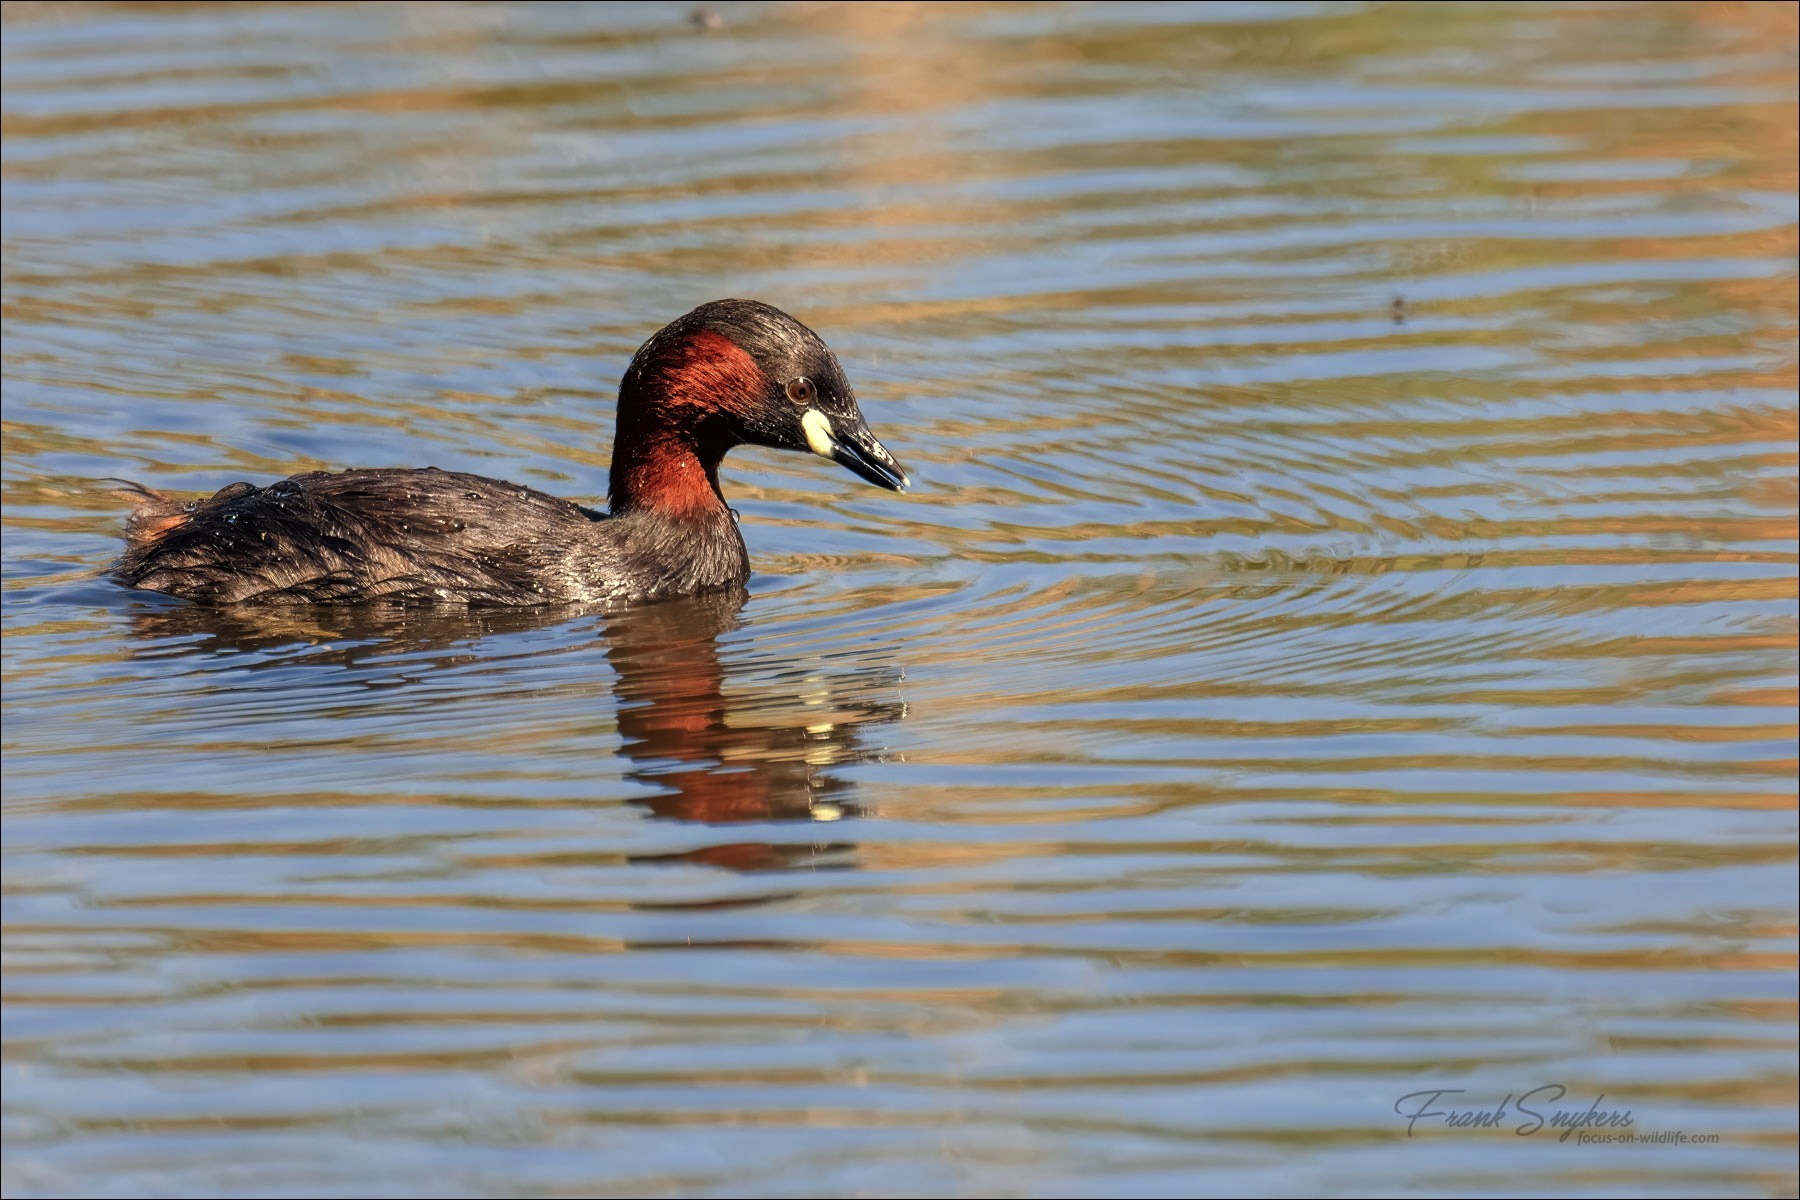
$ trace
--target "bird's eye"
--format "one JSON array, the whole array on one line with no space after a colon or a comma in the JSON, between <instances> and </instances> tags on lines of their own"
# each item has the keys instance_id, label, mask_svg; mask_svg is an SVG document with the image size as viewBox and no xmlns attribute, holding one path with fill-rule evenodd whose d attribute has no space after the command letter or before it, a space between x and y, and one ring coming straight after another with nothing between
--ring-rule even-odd
<instances>
[{"instance_id":1,"label":"bird's eye","mask_svg":"<svg viewBox=\"0 0 1800 1200\"><path fill-rule=\"evenodd\" d=\"M797 405L811 405L816 398L816 390L809 378L801 377L789 382L786 386L786 395Z\"/></svg>"}]
</instances>

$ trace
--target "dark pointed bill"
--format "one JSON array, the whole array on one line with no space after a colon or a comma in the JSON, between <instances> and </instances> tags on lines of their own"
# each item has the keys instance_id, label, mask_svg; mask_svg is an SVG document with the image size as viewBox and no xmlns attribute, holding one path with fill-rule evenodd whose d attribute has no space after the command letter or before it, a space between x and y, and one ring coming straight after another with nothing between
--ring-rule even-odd
<instances>
[{"instance_id":1,"label":"dark pointed bill","mask_svg":"<svg viewBox=\"0 0 1800 1200\"><path fill-rule=\"evenodd\" d=\"M879 442L860 418L828 418L816 409L807 412L802 422L809 446L815 453L833 460L868 482L897 491L904 491L911 485L907 474L890 452Z\"/></svg>"}]
</instances>

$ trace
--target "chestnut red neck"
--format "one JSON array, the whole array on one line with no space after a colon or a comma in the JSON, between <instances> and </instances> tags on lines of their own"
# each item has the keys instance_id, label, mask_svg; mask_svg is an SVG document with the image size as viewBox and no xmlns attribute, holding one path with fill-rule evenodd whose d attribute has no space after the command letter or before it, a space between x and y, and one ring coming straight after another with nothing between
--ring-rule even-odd
<instances>
[{"instance_id":1,"label":"chestnut red neck","mask_svg":"<svg viewBox=\"0 0 1800 1200\"><path fill-rule=\"evenodd\" d=\"M725 453L743 441L738 431L763 397L769 383L754 359L731 339L704 328L687 332L665 345L650 344L628 371L621 386L609 494L613 512L650 511L677 518L725 511L716 473Z\"/></svg>"},{"instance_id":2,"label":"chestnut red neck","mask_svg":"<svg viewBox=\"0 0 1800 1200\"><path fill-rule=\"evenodd\" d=\"M689 517L725 509L716 476L723 450L704 455L699 448L673 435L627 446L623 444L615 448L610 487L610 509L615 513L649 510L670 517Z\"/></svg>"}]
</instances>

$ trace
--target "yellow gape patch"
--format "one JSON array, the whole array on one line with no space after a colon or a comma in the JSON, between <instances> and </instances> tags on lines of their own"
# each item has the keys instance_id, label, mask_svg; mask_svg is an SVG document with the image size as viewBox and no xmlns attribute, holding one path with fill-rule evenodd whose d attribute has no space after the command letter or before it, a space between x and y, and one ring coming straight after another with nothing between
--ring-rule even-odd
<instances>
[{"instance_id":1,"label":"yellow gape patch","mask_svg":"<svg viewBox=\"0 0 1800 1200\"><path fill-rule=\"evenodd\" d=\"M816 409L809 409L802 418L802 426L809 448L817 455L828 458L832 457L835 442L830 421L823 413Z\"/></svg>"}]
</instances>

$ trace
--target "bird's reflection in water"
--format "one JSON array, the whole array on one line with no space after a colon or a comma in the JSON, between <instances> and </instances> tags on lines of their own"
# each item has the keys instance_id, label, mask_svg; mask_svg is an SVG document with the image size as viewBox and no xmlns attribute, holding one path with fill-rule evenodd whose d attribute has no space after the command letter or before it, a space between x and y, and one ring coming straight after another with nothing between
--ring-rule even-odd
<instances>
[{"instance_id":1,"label":"bird's reflection in water","mask_svg":"<svg viewBox=\"0 0 1800 1200\"><path fill-rule=\"evenodd\" d=\"M836 822L859 814L850 783L832 769L879 753L863 745L864 726L901 720L906 709L898 694L899 670L884 664L793 666L729 669L720 647L721 637L739 626L743 595L728 593L624 610L606 619L607 654L618 676L619 728L634 766L628 777L660 790L643 802L658 817L713 823L791 821ZM739 843L710 846L678 857L747 871L802 865L847 865L852 846L834 844Z\"/></svg>"},{"instance_id":2,"label":"bird's reflection in water","mask_svg":"<svg viewBox=\"0 0 1800 1200\"><path fill-rule=\"evenodd\" d=\"M321 664L367 670L364 682L376 689L402 688L439 670L491 661L495 671L518 669L518 646L496 655L483 640L566 625L585 634L525 654L585 653L591 629L614 672L618 727L630 765L624 776L655 791L637 802L658 818L714 824L808 821L833 837L719 843L646 861L695 861L742 871L853 865L854 846L842 838L842 821L861 814L850 783L834 769L879 756L881 748L865 746L865 727L902 720L907 709L897 689L903 673L890 662L843 658L792 661L757 655L753 629L731 655L721 645L740 627L747 592L733 591L598 614L553 610L477 610L281 608L214 609L152 603L132 615L140 655L161 657L265 653L251 668ZM505 704L476 684L466 690L464 703ZM438 695L434 707L459 702Z\"/></svg>"}]
</instances>

